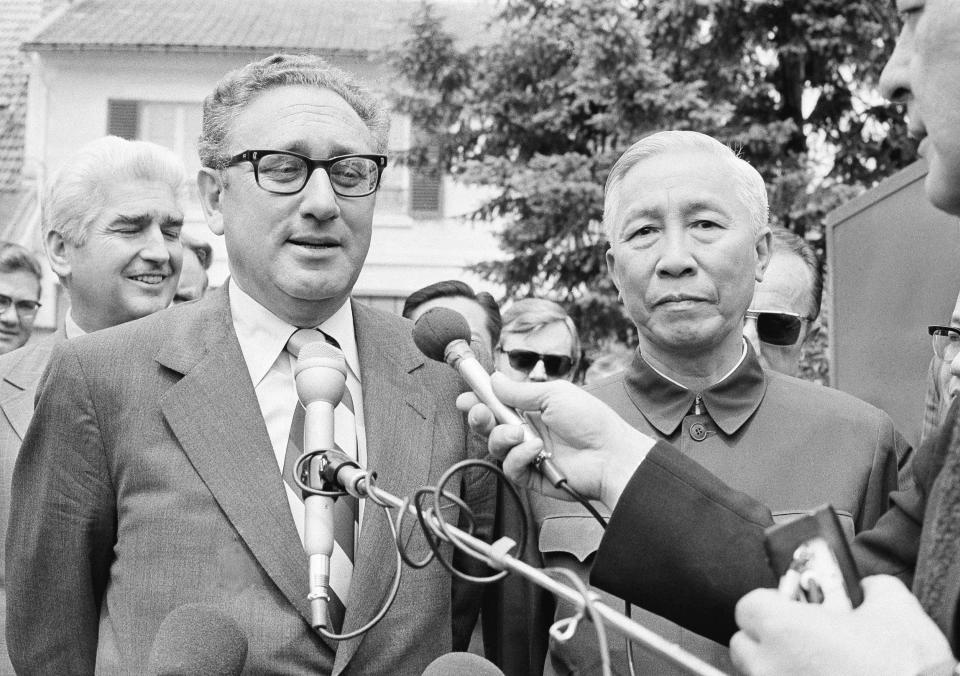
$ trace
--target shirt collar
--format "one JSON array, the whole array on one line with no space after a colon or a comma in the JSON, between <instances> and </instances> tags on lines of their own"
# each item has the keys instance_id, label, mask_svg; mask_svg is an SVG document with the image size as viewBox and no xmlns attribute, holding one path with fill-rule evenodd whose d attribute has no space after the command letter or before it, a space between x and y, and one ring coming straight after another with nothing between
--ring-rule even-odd
<instances>
[{"instance_id":1,"label":"shirt collar","mask_svg":"<svg viewBox=\"0 0 960 676\"><path fill-rule=\"evenodd\" d=\"M64 326L65 334L68 339L72 339L87 334L75 321L72 316L72 309L67 312L64 321Z\"/></svg>"},{"instance_id":2,"label":"shirt collar","mask_svg":"<svg viewBox=\"0 0 960 676\"><path fill-rule=\"evenodd\" d=\"M233 324L252 382L256 385L262 380L286 346L287 341L297 328L278 317L241 289L231 276L228 282L229 299ZM359 380L359 361L351 308L348 300L327 320L317 327L338 341L348 365Z\"/></svg>"},{"instance_id":3,"label":"shirt collar","mask_svg":"<svg viewBox=\"0 0 960 676\"><path fill-rule=\"evenodd\" d=\"M762 400L766 387L766 378L751 345L746 341L740 360L732 370L715 384L700 393L703 408L726 435L734 434L753 414ZM669 437L674 433L694 404L697 394L657 371L644 360L637 350L625 379L628 395L647 420L664 435Z\"/></svg>"}]
</instances>

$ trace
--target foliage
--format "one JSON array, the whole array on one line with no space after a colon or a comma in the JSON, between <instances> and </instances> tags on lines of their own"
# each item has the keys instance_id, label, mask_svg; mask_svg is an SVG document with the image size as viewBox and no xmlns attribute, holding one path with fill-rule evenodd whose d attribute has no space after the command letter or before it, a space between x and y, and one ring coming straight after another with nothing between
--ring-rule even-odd
<instances>
[{"instance_id":1,"label":"foliage","mask_svg":"<svg viewBox=\"0 0 960 676\"><path fill-rule=\"evenodd\" d=\"M863 0L504 0L490 28L493 38L486 44L461 51L427 3L411 23L412 36L393 58L407 85L397 93L397 105L436 140L441 167L469 183L492 187L494 193L473 218L498 225L505 258L477 266L486 277L504 285L507 296L545 295L566 304L582 330L587 346L634 337L606 273L602 232L602 188L611 165L627 146L647 133L666 128L693 129L716 136L738 150L768 180L772 220L806 237L823 253L822 218L834 206L915 159L899 115L879 103L875 83L895 37L897 17L889 4Z\"/></svg>"}]
</instances>

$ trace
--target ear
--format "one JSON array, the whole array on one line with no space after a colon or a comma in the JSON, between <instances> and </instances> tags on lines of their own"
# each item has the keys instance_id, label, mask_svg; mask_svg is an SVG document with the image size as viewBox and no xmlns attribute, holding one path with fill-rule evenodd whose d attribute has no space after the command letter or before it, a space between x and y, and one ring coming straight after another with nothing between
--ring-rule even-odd
<instances>
[{"instance_id":1,"label":"ear","mask_svg":"<svg viewBox=\"0 0 960 676\"><path fill-rule=\"evenodd\" d=\"M608 246L608 249L606 250L605 257L608 273L619 293L621 287L619 282L615 256L612 246Z\"/></svg>"},{"instance_id":2,"label":"ear","mask_svg":"<svg viewBox=\"0 0 960 676\"><path fill-rule=\"evenodd\" d=\"M764 227L756 240L755 247L757 255L757 261L755 273L755 278L756 282L761 282L772 256L772 233L768 227Z\"/></svg>"},{"instance_id":3,"label":"ear","mask_svg":"<svg viewBox=\"0 0 960 676\"><path fill-rule=\"evenodd\" d=\"M67 284L71 273L70 257L68 253L72 245L69 244L60 232L52 230L46 233L44 241L44 246L47 258L51 268L57 276Z\"/></svg>"},{"instance_id":4,"label":"ear","mask_svg":"<svg viewBox=\"0 0 960 676\"><path fill-rule=\"evenodd\" d=\"M197 182L201 206L209 229L216 235L223 235L223 221L221 197L225 186L218 171L207 167L203 167L198 171Z\"/></svg>"}]
</instances>

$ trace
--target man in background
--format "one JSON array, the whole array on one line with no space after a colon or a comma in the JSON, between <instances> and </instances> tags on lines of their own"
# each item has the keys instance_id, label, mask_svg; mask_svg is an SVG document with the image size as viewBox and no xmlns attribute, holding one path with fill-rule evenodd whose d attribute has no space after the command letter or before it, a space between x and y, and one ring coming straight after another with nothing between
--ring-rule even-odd
<instances>
[{"instance_id":1,"label":"man in background","mask_svg":"<svg viewBox=\"0 0 960 676\"><path fill-rule=\"evenodd\" d=\"M198 182L202 206L211 232L224 237L231 275L228 283L202 298L108 332L60 344L51 360L15 472L7 556L10 654L16 668L29 673L143 673L160 623L179 606L200 601L239 627L247 644L245 669L251 673L416 674L454 645L460 615L474 615L477 591L436 565L405 571L396 599L379 624L340 641L328 635L360 631L388 600L397 556L387 514L373 504L360 505L341 497L336 502L327 636L313 630L307 555L304 550L305 505L292 473L305 436L293 371L300 346L307 342L337 343L345 358L346 393L334 412L336 444L361 465L379 473L378 486L403 497L432 482L471 451L465 422L453 403L462 386L456 372L423 356L412 341L410 321L350 300L368 251L390 122L385 106L352 78L315 56L276 54L226 74L204 102ZM474 513L482 537L493 493L485 476L467 472L447 485ZM405 537L408 556L419 561L429 549L420 535ZM443 510L458 524L459 505ZM452 546L440 544L449 561Z\"/></svg>"},{"instance_id":2,"label":"man in background","mask_svg":"<svg viewBox=\"0 0 960 676\"><path fill-rule=\"evenodd\" d=\"M820 311L822 292L822 276L817 258L811 247L802 238L780 226L771 227L771 258L762 280L755 285L754 296L746 315L744 334L751 343L762 367L793 376L799 376L802 347L815 330Z\"/></svg>"},{"instance_id":3,"label":"man in background","mask_svg":"<svg viewBox=\"0 0 960 676\"><path fill-rule=\"evenodd\" d=\"M410 294L403 305L402 316L415 321L427 311L436 307L445 307L458 312L467 320L472 332L472 338L483 350L488 364L492 363L494 346L499 343L502 321L498 304L491 294L484 292L477 293L467 284L458 280L444 280L424 287Z\"/></svg>"},{"instance_id":4,"label":"man in background","mask_svg":"<svg viewBox=\"0 0 960 676\"><path fill-rule=\"evenodd\" d=\"M0 241L0 354L7 353L24 345L30 339L36 314L40 306L41 280L42 275L40 265L35 256L22 246L11 242Z\"/></svg>"},{"instance_id":5,"label":"man in background","mask_svg":"<svg viewBox=\"0 0 960 676\"><path fill-rule=\"evenodd\" d=\"M581 354L581 345L577 329L570 317L560 305L550 300L535 298L517 300L503 314L503 325L499 341L494 352L496 370L515 380L544 381L558 379L573 380Z\"/></svg>"},{"instance_id":6,"label":"man in background","mask_svg":"<svg viewBox=\"0 0 960 676\"><path fill-rule=\"evenodd\" d=\"M171 151L149 142L125 140L111 135L84 145L60 167L47 186L41 208L42 229L48 262L66 290L70 301L64 324L52 334L0 357L0 470L0 518L6 527L10 502L11 479L18 451L33 413L36 389L53 350L58 343L151 314L168 306L174 294L181 262L180 232L183 219L182 201L186 178L181 161ZM35 314L39 289L38 281L35 296L21 300ZM2 560L0 556L0 587L5 587ZM7 662L5 637L2 644L2 661ZM5 550L5 539L0 539L0 554Z\"/></svg>"},{"instance_id":7,"label":"man in background","mask_svg":"<svg viewBox=\"0 0 960 676\"><path fill-rule=\"evenodd\" d=\"M208 271L212 262L212 247L207 243L182 234L181 241L183 248L183 263L179 280L173 302L175 304L200 299L206 292L209 285Z\"/></svg>"}]
</instances>

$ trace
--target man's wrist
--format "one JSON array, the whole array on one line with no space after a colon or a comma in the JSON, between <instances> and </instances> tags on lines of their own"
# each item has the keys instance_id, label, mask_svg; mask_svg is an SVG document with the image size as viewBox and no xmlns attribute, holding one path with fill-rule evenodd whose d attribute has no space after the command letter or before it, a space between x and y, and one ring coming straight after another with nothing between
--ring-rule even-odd
<instances>
[{"instance_id":1,"label":"man's wrist","mask_svg":"<svg viewBox=\"0 0 960 676\"><path fill-rule=\"evenodd\" d=\"M601 501L613 512L627 485L656 442L651 438L630 428L631 434L626 437L630 440L629 446L615 455L604 473L604 481L601 490Z\"/></svg>"}]
</instances>

